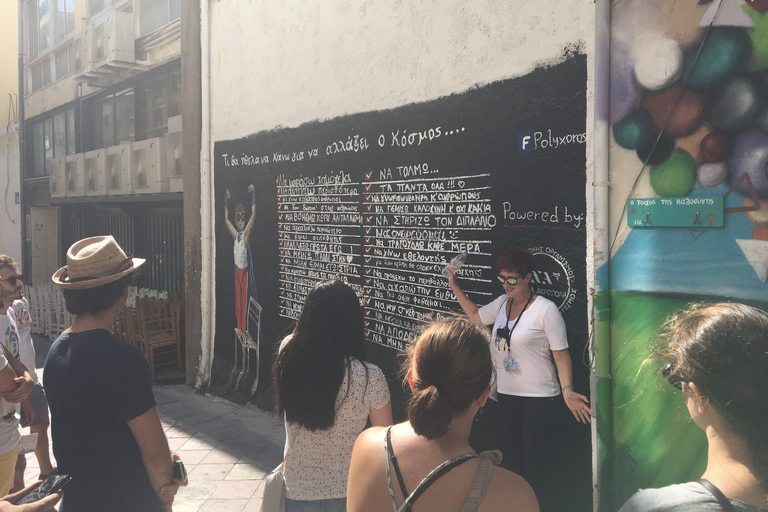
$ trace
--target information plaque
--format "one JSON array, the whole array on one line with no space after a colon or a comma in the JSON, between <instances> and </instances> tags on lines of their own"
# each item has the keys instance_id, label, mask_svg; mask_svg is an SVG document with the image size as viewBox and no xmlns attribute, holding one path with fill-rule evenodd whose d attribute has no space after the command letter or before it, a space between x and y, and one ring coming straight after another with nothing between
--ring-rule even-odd
<instances>
[{"instance_id":1,"label":"information plaque","mask_svg":"<svg viewBox=\"0 0 768 512\"><path fill-rule=\"evenodd\" d=\"M710 197L684 197L662 198L633 198L627 200L627 218L629 227L685 227L706 228L723 227L724 223L723 196L712 196Z\"/></svg>"}]
</instances>

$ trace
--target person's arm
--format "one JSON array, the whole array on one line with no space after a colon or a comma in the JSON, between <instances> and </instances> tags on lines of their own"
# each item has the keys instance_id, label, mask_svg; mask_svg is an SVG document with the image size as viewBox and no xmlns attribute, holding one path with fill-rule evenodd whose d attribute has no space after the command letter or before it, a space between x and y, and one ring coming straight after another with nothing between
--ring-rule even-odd
<instances>
[{"instance_id":1,"label":"person's arm","mask_svg":"<svg viewBox=\"0 0 768 512\"><path fill-rule=\"evenodd\" d=\"M371 423L372 427L383 427L387 426L392 425L393 421L392 411L391 404L391 400L382 407L377 409L373 409L369 411L369 416Z\"/></svg>"},{"instance_id":2,"label":"person's arm","mask_svg":"<svg viewBox=\"0 0 768 512\"><path fill-rule=\"evenodd\" d=\"M16 386L15 380L17 377L10 365L6 364L0 371L0 392L4 393L16 389L17 385Z\"/></svg>"},{"instance_id":3,"label":"person's arm","mask_svg":"<svg viewBox=\"0 0 768 512\"><path fill-rule=\"evenodd\" d=\"M244 230L244 236L246 243L248 242L252 228L255 222L256 206L255 192L255 188L253 184L248 186L248 190L251 194L251 214L248 222Z\"/></svg>"},{"instance_id":4,"label":"person's arm","mask_svg":"<svg viewBox=\"0 0 768 512\"><path fill-rule=\"evenodd\" d=\"M8 401L12 403L20 403L27 399L34 386L34 381L26 367L12 355L4 345L0 344L3 348L4 356L9 366L15 374L14 382L14 386L8 389L4 388L0 388L3 393L3 397Z\"/></svg>"},{"instance_id":5,"label":"person's arm","mask_svg":"<svg viewBox=\"0 0 768 512\"><path fill-rule=\"evenodd\" d=\"M552 352L557 370L561 388L567 388L563 390L563 397L566 404L573 414L576 420L585 424L591 422L591 418L596 417L587 404L589 401L586 396L576 392L573 388L572 371L572 362L568 348L561 350L553 350Z\"/></svg>"},{"instance_id":6,"label":"person's arm","mask_svg":"<svg viewBox=\"0 0 768 512\"><path fill-rule=\"evenodd\" d=\"M388 498L386 486L381 486L381 474L376 469L379 461L384 462L380 459L383 454L382 446L384 437L384 427L373 427L363 431L355 442L351 457L350 468L347 483L347 512L365 512L371 502L377 502Z\"/></svg>"},{"instance_id":7,"label":"person's arm","mask_svg":"<svg viewBox=\"0 0 768 512\"><path fill-rule=\"evenodd\" d=\"M128 422L129 427L138 444L143 462L151 484L162 504L165 512L170 512L175 494L178 487L173 485L172 458L166 437L163 430L156 407L152 407L144 413Z\"/></svg>"},{"instance_id":8,"label":"person's arm","mask_svg":"<svg viewBox=\"0 0 768 512\"><path fill-rule=\"evenodd\" d=\"M453 272L449 269L448 271L450 275L448 282L450 287L454 293L459 304L470 319L480 322L482 321L478 312L479 308L463 291L459 285Z\"/></svg>"},{"instance_id":9,"label":"person's arm","mask_svg":"<svg viewBox=\"0 0 768 512\"><path fill-rule=\"evenodd\" d=\"M25 428L31 425L34 420L35 414L34 408L31 401L31 398L28 398L21 403L21 427Z\"/></svg>"},{"instance_id":10,"label":"person's arm","mask_svg":"<svg viewBox=\"0 0 768 512\"><path fill-rule=\"evenodd\" d=\"M229 233L234 240L237 236L237 232L232 224L229 219L228 208L228 201L230 197L230 191L227 189L225 192L224 210L224 214L225 224Z\"/></svg>"}]
</instances>

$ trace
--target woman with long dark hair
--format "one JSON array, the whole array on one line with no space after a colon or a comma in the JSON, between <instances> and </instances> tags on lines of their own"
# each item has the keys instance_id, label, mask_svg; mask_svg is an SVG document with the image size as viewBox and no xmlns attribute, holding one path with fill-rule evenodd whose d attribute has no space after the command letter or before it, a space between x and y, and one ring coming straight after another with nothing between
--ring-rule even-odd
<instances>
[{"instance_id":1,"label":"woman with long dark hair","mask_svg":"<svg viewBox=\"0 0 768 512\"><path fill-rule=\"evenodd\" d=\"M408 406L408 421L389 428L371 428L362 433L355 444L348 484L348 507L351 512L366 512L415 511L484 512L513 510L521 512L538 512L539 508L531 488L519 475L493 466L498 462L499 452L476 454L468 443L474 417L488 399L493 368L488 345L488 332L482 325L465 318L456 317L440 321L428 327L410 349L404 366L405 380L412 393Z\"/></svg>"},{"instance_id":2,"label":"woman with long dark hair","mask_svg":"<svg viewBox=\"0 0 768 512\"><path fill-rule=\"evenodd\" d=\"M671 385L680 390L692 419L705 432L708 442L707 466L701 480L662 488L641 490L622 507L621 512L672 511L685 510L708 511L755 511L768 509L768 313L753 307L735 303L721 303L709 306L697 305L667 322L662 338L665 342L654 356L671 361L661 372Z\"/></svg>"},{"instance_id":3,"label":"woman with long dark hair","mask_svg":"<svg viewBox=\"0 0 768 512\"><path fill-rule=\"evenodd\" d=\"M378 367L365 361L364 320L358 297L348 285L338 280L320 281L308 294L295 329L281 344L273 369L276 410L285 417L286 438L284 475L286 480L287 511L346 510L346 489L351 454L355 439L363 430L369 417L373 426L384 426L392 423L390 396L386 379Z\"/></svg>"}]
</instances>

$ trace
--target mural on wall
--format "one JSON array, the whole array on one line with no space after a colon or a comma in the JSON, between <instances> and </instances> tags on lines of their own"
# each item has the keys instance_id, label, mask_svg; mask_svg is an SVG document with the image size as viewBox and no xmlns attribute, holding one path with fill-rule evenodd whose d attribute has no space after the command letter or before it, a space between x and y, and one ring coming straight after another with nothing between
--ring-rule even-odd
<instances>
[{"instance_id":1,"label":"mural on wall","mask_svg":"<svg viewBox=\"0 0 768 512\"><path fill-rule=\"evenodd\" d=\"M256 351L256 375L251 393L255 392L259 381L260 326L261 306L259 305L250 242L252 230L256 219L256 197L254 184L249 184L247 189L250 194L250 214L246 223L246 213L242 202L236 202L234 213L234 226L231 222L229 212L229 202L231 194L228 188L225 192L224 203L224 223L234 242L233 250L234 262L233 270L235 291L234 298L234 310L237 325L234 329L235 338L234 367L230 379L237 390L242 378L250 369L250 350ZM238 373L237 353L241 354L241 368Z\"/></svg>"},{"instance_id":2,"label":"mural on wall","mask_svg":"<svg viewBox=\"0 0 768 512\"><path fill-rule=\"evenodd\" d=\"M569 50L563 62L543 67L523 76L500 81L427 102L270 130L233 140L217 141L214 148L214 192L218 203L216 225L216 361L227 369L218 373L214 364L213 385L226 379L238 386L230 371L243 343L258 339L247 323L251 309L241 309L246 298L244 269L252 270L258 291L261 377L256 376L248 399L269 408L273 404L268 377L279 340L293 328L308 292L320 279L342 279L358 293L365 316L365 335L370 356L390 380L395 418L404 418L404 398L398 377L399 356L425 323L445 315L463 314L441 272L449 260L465 249L470 256L458 275L467 294L478 304L487 304L504 292L496 278L495 260L509 247L529 247L536 256L531 288L557 305L563 313L574 367L574 385L581 390L589 389L589 368L581 363L588 339L586 268L586 55ZM569 449L563 452L564 489L573 510L591 510L591 446L588 427L572 420L565 428ZM488 406L473 429L473 443L483 449L498 445L494 405ZM251 249L248 258L239 242ZM233 352L232 329L238 338Z\"/></svg>"},{"instance_id":3,"label":"mural on wall","mask_svg":"<svg viewBox=\"0 0 768 512\"><path fill-rule=\"evenodd\" d=\"M615 207L630 197L678 197L693 202L701 196L724 196L725 216L723 228L628 228L624 215L614 240L611 268L611 337L613 429L604 488L612 488L616 508L639 487L656 487L700 477L706 457L704 434L689 419L680 395L658 377L660 362L644 365L658 328L666 316L693 300L734 300L768 308L768 174L768 2L722 0L691 2L628 0L614 4L612 11L611 70L611 183L622 182L629 195L611 198Z\"/></svg>"}]
</instances>

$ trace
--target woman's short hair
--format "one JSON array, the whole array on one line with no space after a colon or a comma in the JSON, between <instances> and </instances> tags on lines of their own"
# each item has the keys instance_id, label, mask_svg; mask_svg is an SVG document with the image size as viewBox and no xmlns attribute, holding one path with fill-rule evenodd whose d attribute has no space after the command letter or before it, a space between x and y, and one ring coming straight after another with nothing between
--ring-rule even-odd
<instances>
[{"instance_id":1,"label":"woman's short hair","mask_svg":"<svg viewBox=\"0 0 768 512\"><path fill-rule=\"evenodd\" d=\"M128 287L132 285L134 274L129 274L117 280L107 284L93 288L81 289L63 289L63 294L65 301L65 306L69 313L75 315L87 313L90 314L96 314L113 306L121 296L122 297Z\"/></svg>"},{"instance_id":2,"label":"woman's short hair","mask_svg":"<svg viewBox=\"0 0 768 512\"><path fill-rule=\"evenodd\" d=\"M279 352L273 365L274 395L277 415L285 414L286 419L310 430L321 430L330 428L335 422L335 405L345 373L350 368L350 357L363 362L365 358L364 319L358 296L350 286L339 280L327 280L317 283L307 295L299 319L290 339ZM350 383L348 379L347 394Z\"/></svg>"},{"instance_id":3,"label":"woman's short hair","mask_svg":"<svg viewBox=\"0 0 768 512\"><path fill-rule=\"evenodd\" d=\"M668 372L669 378L684 382L693 382L711 405L723 416L732 432L745 439L751 452L757 475L764 489L768 492L768 377L768 313L759 309L739 303L720 303L715 305L697 304L667 321L662 332L662 344L655 357L672 359Z\"/></svg>"},{"instance_id":4,"label":"woman's short hair","mask_svg":"<svg viewBox=\"0 0 768 512\"><path fill-rule=\"evenodd\" d=\"M509 249L500 256L496 262L496 268L500 271L518 272L521 276L525 276L533 270L533 254L528 249L514 248Z\"/></svg>"},{"instance_id":5,"label":"woman's short hair","mask_svg":"<svg viewBox=\"0 0 768 512\"><path fill-rule=\"evenodd\" d=\"M471 403L479 398L490 382L493 373L493 369L489 347L488 331L484 326L465 317L454 317L438 321L428 327L411 347L404 365L404 370L411 369L414 382L413 392L408 405L408 418L416 433L430 439L439 437L446 433L454 416L467 410Z\"/></svg>"}]
</instances>

